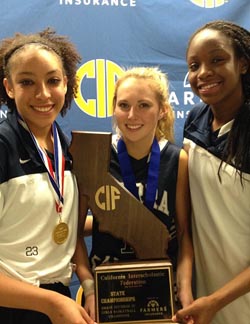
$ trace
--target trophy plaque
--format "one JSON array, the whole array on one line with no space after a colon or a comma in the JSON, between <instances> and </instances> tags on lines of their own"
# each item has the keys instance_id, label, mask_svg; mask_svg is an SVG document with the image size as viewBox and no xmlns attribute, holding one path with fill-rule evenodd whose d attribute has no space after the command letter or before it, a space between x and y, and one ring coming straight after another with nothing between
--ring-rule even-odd
<instances>
[{"instance_id":1,"label":"trophy plaque","mask_svg":"<svg viewBox=\"0 0 250 324\"><path fill-rule=\"evenodd\" d=\"M171 320L174 308L173 303L172 278L172 265L170 262L161 260L162 261L145 261L125 263L114 263L106 265L100 265L95 268L95 283L97 323L131 323L135 322L152 323L165 323Z\"/></svg>"},{"instance_id":2,"label":"trophy plaque","mask_svg":"<svg viewBox=\"0 0 250 324\"><path fill-rule=\"evenodd\" d=\"M109 171L111 144L111 133L73 131L70 149L73 159L73 170L77 179L81 204L81 197L87 198L89 208L99 224L99 230L110 234L129 244L134 250L138 260L137 262L130 261L107 264L96 267L95 274L96 307L99 323L152 322L158 321L166 323L171 322L171 318L174 313L173 298L173 292L172 267L167 255L167 250L169 235L167 228L153 213L140 202L123 186L111 175ZM112 303L104 301L116 301L120 292L122 294L121 303ZM134 278L145 275L144 279L132 279L132 274ZM125 278L121 281L115 280L115 276ZM111 278L105 281L101 278ZM130 298L129 302L122 302ZM123 286L127 282L128 286Z\"/></svg>"}]
</instances>

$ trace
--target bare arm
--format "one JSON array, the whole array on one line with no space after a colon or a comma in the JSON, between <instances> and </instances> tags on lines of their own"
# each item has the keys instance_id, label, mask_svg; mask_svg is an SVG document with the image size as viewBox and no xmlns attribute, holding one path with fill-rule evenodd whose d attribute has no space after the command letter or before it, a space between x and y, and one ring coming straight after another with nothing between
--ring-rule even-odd
<instances>
[{"instance_id":1,"label":"bare arm","mask_svg":"<svg viewBox=\"0 0 250 324\"><path fill-rule=\"evenodd\" d=\"M87 312L91 317L91 318L95 320L95 305L94 286L94 282L93 278L88 259L88 255L86 245L84 239L85 233L85 222L87 217L88 207L88 200L86 196L80 195L79 210L79 217L78 228L77 243L76 248L73 259L73 262L76 263L76 272L80 282L82 284L84 283L87 288L88 286L88 291L84 288L85 302L85 308ZM91 232L92 230L92 223L91 225Z\"/></svg>"},{"instance_id":2,"label":"bare arm","mask_svg":"<svg viewBox=\"0 0 250 324\"><path fill-rule=\"evenodd\" d=\"M177 270L177 282L178 296L183 307L187 306L193 301L191 284L192 280L193 251L191 235L191 225L190 214L191 212L188 173L188 157L185 151L181 150L179 161L178 176L177 181L176 204L176 217L177 235L179 247Z\"/></svg>"},{"instance_id":3,"label":"bare arm","mask_svg":"<svg viewBox=\"0 0 250 324\"><path fill-rule=\"evenodd\" d=\"M84 235L85 237L93 235L92 234L92 229L93 219L93 215L87 215L84 226Z\"/></svg>"},{"instance_id":4,"label":"bare arm","mask_svg":"<svg viewBox=\"0 0 250 324\"><path fill-rule=\"evenodd\" d=\"M81 306L76 304L73 300L56 292L40 288L24 282L13 279L2 274L0 274L0 305L6 307L27 309L41 312L47 315L51 320L53 324L80 324L93 323L93 320L90 319L86 312Z\"/></svg>"},{"instance_id":5,"label":"bare arm","mask_svg":"<svg viewBox=\"0 0 250 324\"><path fill-rule=\"evenodd\" d=\"M212 294L208 296L200 298L196 300L189 306L177 312L172 321L181 321L182 323L193 324L191 323L200 324L209 324L217 312L230 303L246 293L250 292L250 268L247 268L233 279L221 288L216 291ZM239 311L239 317L240 315L240 309Z\"/></svg>"},{"instance_id":6,"label":"bare arm","mask_svg":"<svg viewBox=\"0 0 250 324\"><path fill-rule=\"evenodd\" d=\"M250 268L247 268L225 285L216 291L211 295L199 298L193 302L193 303L181 310L179 310L173 318L173 322L179 322L189 324L209 324L215 316L217 312L233 301L247 293L250 292Z\"/></svg>"}]
</instances>

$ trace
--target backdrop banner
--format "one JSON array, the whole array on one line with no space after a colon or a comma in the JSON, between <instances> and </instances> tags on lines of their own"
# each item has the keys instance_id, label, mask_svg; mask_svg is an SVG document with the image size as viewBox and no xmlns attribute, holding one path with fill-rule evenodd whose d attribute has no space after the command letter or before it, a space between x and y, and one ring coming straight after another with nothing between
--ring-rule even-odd
<instances>
[{"instance_id":1,"label":"backdrop banner","mask_svg":"<svg viewBox=\"0 0 250 324\"><path fill-rule=\"evenodd\" d=\"M58 122L70 138L72 130L78 130L106 132L112 131L112 124L111 117L112 113L111 104L114 85L117 78L125 68L135 66L157 66L167 74L170 82L170 100L175 112L175 136L177 145L181 145L183 125L190 108L200 100L193 95L187 79L187 68L185 56L188 39L195 30L206 22L217 19L226 19L241 25L250 30L250 0L181 0L177 1L167 0L24 0L9 0L1 2L0 39L11 36L16 32L36 32L51 26L56 32L68 36L76 45L83 58L78 70L80 81L77 98L64 118L59 117ZM73 277L71 288L74 296L79 286L77 279ZM5 118L8 110L3 106L0 110L0 120Z\"/></svg>"}]
</instances>

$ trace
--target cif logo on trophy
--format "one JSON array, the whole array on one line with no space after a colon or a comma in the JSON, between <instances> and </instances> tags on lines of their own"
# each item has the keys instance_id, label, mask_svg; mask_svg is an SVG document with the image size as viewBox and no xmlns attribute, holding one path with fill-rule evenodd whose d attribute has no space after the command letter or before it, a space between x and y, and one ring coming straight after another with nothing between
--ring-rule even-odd
<instances>
[{"instance_id":1,"label":"cif logo on trophy","mask_svg":"<svg viewBox=\"0 0 250 324\"><path fill-rule=\"evenodd\" d=\"M103 184L96 192L95 197L95 201L98 207L102 210L110 211L111 210L115 210L116 208L116 200L120 199L120 193L119 189L114 186L104 185ZM102 201L101 196L103 196L105 200L106 201Z\"/></svg>"},{"instance_id":2,"label":"cif logo on trophy","mask_svg":"<svg viewBox=\"0 0 250 324\"><path fill-rule=\"evenodd\" d=\"M73 170L77 178L80 194L88 197L89 207L99 223L99 230L111 234L127 243L134 249L137 259L136 261L120 262L105 264L96 267L94 271L97 323L106 323L159 322L170 322L174 312L172 266L166 254L166 248L168 244L169 234L164 224L157 218L109 173L111 138L111 133L98 133L78 131L73 131L70 151L73 157Z\"/></svg>"}]
</instances>

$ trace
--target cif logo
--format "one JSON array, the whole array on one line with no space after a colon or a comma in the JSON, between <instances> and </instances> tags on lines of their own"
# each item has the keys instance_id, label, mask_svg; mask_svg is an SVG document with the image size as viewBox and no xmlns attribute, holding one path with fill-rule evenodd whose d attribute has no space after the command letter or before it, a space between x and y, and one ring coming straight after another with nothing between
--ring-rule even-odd
<instances>
[{"instance_id":1,"label":"cif logo","mask_svg":"<svg viewBox=\"0 0 250 324\"><path fill-rule=\"evenodd\" d=\"M115 84L117 79L123 73L123 69L112 61L101 59L96 60L92 60L85 63L78 69L77 74L77 78L79 79L79 83L76 96L75 101L78 107L84 112L92 117L103 118L112 117L112 102ZM95 90L91 98L87 99L86 95L92 91Z\"/></svg>"},{"instance_id":2,"label":"cif logo","mask_svg":"<svg viewBox=\"0 0 250 324\"><path fill-rule=\"evenodd\" d=\"M213 8L221 6L228 2L228 0L190 0L192 3L200 7L207 8Z\"/></svg>"},{"instance_id":3,"label":"cif logo","mask_svg":"<svg viewBox=\"0 0 250 324\"><path fill-rule=\"evenodd\" d=\"M115 210L116 208L116 200L119 200L120 198L120 192L115 186L107 185L103 185L96 191L95 198L96 205L102 210L108 211Z\"/></svg>"}]
</instances>

